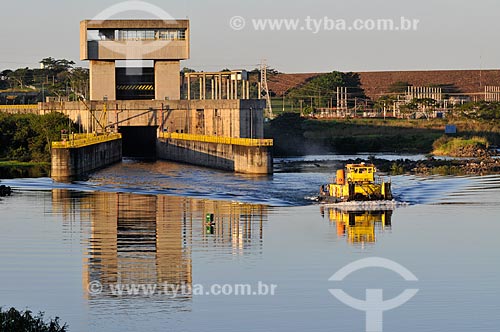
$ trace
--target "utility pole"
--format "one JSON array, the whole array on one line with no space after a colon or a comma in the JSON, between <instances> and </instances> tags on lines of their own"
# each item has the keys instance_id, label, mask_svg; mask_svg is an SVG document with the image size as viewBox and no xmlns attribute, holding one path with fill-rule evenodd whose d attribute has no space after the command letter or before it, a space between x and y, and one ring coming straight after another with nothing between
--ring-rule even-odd
<instances>
[{"instance_id":1,"label":"utility pole","mask_svg":"<svg viewBox=\"0 0 500 332\"><path fill-rule=\"evenodd\" d=\"M273 114L270 96L267 81L267 66L266 61L264 58L262 61L261 59L260 72L261 70L260 79L261 77L260 86L260 90L259 94L261 97L265 96L266 98L266 116L271 119L273 118Z\"/></svg>"}]
</instances>

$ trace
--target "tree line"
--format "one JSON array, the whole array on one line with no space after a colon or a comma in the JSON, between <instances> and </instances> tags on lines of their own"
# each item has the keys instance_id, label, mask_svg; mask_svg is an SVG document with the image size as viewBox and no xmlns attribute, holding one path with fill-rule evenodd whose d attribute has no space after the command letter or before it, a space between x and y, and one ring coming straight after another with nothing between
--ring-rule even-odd
<instances>
[{"instance_id":1,"label":"tree line","mask_svg":"<svg viewBox=\"0 0 500 332\"><path fill-rule=\"evenodd\" d=\"M88 96L89 83L89 70L81 67L75 67L75 62L64 59L56 59L49 57L40 61L41 65L39 69L34 69L26 67L13 70L7 69L0 72L0 92L2 92L0 98L0 103L5 104L15 104L21 102L17 96L24 94L30 95L29 102L41 102L45 96L66 97L71 100L77 100L82 97L85 98Z\"/></svg>"}]
</instances>

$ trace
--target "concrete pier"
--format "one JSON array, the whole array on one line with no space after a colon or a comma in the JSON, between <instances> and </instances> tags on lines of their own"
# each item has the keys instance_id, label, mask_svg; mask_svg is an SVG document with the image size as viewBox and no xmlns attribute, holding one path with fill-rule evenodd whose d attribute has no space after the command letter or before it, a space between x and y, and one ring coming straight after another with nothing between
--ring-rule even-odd
<instances>
[{"instance_id":1,"label":"concrete pier","mask_svg":"<svg viewBox=\"0 0 500 332\"><path fill-rule=\"evenodd\" d=\"M71 141L61 142L54 142L52 146L51 163L51 176L54 180L63 182L70 181L84 177L89 173L122 160L122 140L120 134L112 134L110 135L97 136L90 138L82 138Z\"/></svg>"},{"instance_id":2,"label":"concrete pier","mask_svg":"<svg viewBox=\"0 0 500 332\"><path fill-rule=\"evenodd\" d=\"M172 134L158 138L157 145L157 154L158 158L168 160L202 166L248 174L272 174L273 170L273 162L271 150L272 144L272 140L255 139L235 139L219 137L210 137L194 135L178 135Z\"/></svg>"}]
</instances>

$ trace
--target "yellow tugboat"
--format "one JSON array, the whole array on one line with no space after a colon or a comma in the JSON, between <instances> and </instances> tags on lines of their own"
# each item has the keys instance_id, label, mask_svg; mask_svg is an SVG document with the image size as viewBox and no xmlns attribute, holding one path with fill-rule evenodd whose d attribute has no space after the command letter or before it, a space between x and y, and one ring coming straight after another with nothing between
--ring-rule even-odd
<instances>
[{"instance_id":1,"label":"yellow tugboat","mask_svg":"<svg viewBox=\"0 0 500 332\"><path fill-rule=\"evenodd\" d=\"M333 203L353 201L367 201L392 200L391 181L386 182L380 177L375 175L377 171L375 165L362 163L360 164L347 164L344 169L337 170L335 183L326 184L320 187L320 192L319 201L327 203Z\"/></svg>"}]
</instances>

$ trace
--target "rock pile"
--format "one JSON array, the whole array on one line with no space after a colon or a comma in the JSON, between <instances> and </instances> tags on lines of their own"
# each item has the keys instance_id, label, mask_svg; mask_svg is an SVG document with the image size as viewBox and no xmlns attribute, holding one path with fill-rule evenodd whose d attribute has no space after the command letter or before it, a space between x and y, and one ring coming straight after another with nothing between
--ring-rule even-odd
<instances>
[{"instance_id":1,"label":"rock pile","mask_svg":"<svg viewBox=\"0 0 500 332\"><path fill-rule=\"evenodd\" d=\"M0 185L0 196L2 197L6 196L10 196L12 192L12 191L11 187L3 185Z\"/></svg>"}]
</instances>

